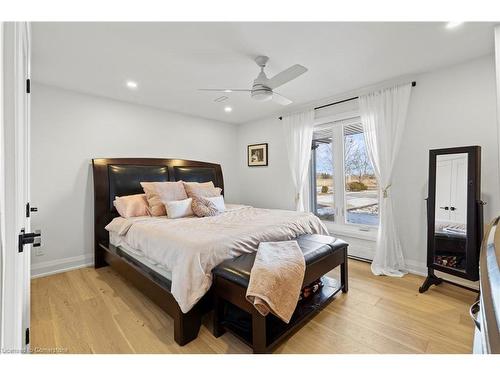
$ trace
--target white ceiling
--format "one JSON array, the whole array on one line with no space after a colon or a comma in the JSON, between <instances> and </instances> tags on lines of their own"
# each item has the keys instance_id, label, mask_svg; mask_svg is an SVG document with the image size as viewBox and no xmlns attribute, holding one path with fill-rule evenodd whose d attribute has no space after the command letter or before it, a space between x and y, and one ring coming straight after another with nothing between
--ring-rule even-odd
<instances>
[{"instance_id":1,"label":"white ceiling","mask_svg":"<svg viewBox=\"0 0 500 375\"><path fill-rule=\"evenodd\" d=\"M32 28L33 39L32 66L32 80L69 89L232 123L241 123L283 112L283 106L270 102L256 102L246 93L227 93L229 99L221 104L213 101L222 94L197 91L197 88L225 87L236 88L249 88L259 72L252 59L262 53L270 57L267 72L269 77L296 63L306 66L309 71L276 91L292 99L295 105L335 95L399 76L422 72L472 59L493 52L493 23L467 23L449 31L443 23L333 23L33 23ZM140 85L134 92L125 87L125 80L134 80ZM222 109L228 104L234 110L228 114Z\"/></svg>"}]
</instances>

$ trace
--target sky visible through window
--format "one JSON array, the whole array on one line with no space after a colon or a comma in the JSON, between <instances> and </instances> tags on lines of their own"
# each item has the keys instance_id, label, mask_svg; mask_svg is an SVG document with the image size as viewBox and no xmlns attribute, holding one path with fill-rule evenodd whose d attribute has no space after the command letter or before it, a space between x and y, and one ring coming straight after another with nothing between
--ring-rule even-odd
<instances>
[{"instance_id":1,"label":"sky visible through window","mask_svg":"<svg viewBox=\"0 0 500 375\"><path fill-rule=\"evenodd\" d=\"M332 173L333 169L333 159L331 146L329 147L318 147L316 154L316 173ZM364 141L364 137L362 133L351 135L346 136L346 143L351 142L351 150L358 150L359 154L363 154L367 156L366 146ZM366 170L366 174L373 174L374 172L370 162ZM360 166L356 166L354 165L351 171L355 174L360 173Z\"/></svg>"}]
</instances>

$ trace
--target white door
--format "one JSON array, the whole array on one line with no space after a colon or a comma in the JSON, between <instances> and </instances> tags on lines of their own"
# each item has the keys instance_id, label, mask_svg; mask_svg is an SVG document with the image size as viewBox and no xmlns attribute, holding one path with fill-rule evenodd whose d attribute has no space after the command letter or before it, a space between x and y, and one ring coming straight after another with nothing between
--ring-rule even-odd
<instances>
[{"instance_id":1,"label":"white door","mask_svg":"<svg viewBox=\"0 0 500 375\"><path fill-rule=\"evenodd\" d=\"M442 155L438 155L436 165L436 183L435 218L436 222L448 222L450 219L450 211L449 209L450 205L451 187L452 165L452 160L442 160Z\"/></svg>"},{"instance_id":2,"label":"white door","mask_svg":"<svg viewBox=\"0 0 500 375\"><path fill-rule=\"evenodd\" d=\"M468 162L468 154L460 154L457 158L453 160L453 165L452 186L450 203L451 209L450 214L450 218L452 222L466 225L467 211L467 200Z\"/></svg>"},{"instance_id":3,"label":"white door","mask_svg":"<svg viewBox=\"0 0 500 375\"><path fill-rule=\"evenodd\" d=\"M2 252L4 274L2 276L2 301L1 341L3 351L19 352L29 351L30 297L30 258L31 246L22 244L20 234L30 234L30 220L27 205L29 201L30 152L30 102L29 98L30 50L30 24L25 22L7 22L2 24L3 38L2 60L3 64L3 97L2 140L1 148L3 164L2 177L2 217L3 221Z\"/></svg>"}]
</instances>

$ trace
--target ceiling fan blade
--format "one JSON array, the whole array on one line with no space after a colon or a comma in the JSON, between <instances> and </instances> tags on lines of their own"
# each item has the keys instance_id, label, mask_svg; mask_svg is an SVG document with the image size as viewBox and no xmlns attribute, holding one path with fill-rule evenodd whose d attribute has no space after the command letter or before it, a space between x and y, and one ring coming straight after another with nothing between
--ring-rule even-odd
<instances>
[{"instance_id":1,"label":"ceiling fan blade","mask_svg":"<svg viewBox=\"0 0 500 375\"><path fill-rule=\"evenodd\" d=\"M275 92L273 92L272 102L273 101L284 106L287 105L288 105L292 103L292 100L289 99Z\"/></svg>"},{"instance_id":2,"label":"ceiling fan blade","mask_svg":"<svg viewBox=\"0 0 500 375\"><path fill-rule=\"evenodd\" d=\"M198 89L198 91L202 91L219 92L224 92L228 93L235 92L251 92L251 90L245 89Z\"/></svg>"},{"instance_id":3,"label":"ceiling fan blade","mask_svg":"<svg viewBox=\"0 0 500 375\"><path fill-rule=\"evenodd\" d=\"M266 86L272 89L276 88L296 78L309 70L302 65L296 64L271 78L267 81Z\"/></svg>"}]
</instances>

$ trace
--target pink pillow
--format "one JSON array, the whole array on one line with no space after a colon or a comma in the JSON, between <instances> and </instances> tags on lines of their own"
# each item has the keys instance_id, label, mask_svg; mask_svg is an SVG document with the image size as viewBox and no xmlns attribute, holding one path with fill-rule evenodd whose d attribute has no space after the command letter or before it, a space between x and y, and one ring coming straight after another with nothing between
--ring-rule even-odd
<instances>
[{"instance_id":1,"label":"pink pillow","mask_svg":"<svg viewBox=\"0 0 500 375\"><path fill-rule=\"evenodd\" d=\"M215 197L221 195L222 189L214 186L213 181L201 183L195 182L183 182L185 190L189 198L200 197Z\"/></svg>"},{"instance_id":2,"label":"pink pillow","mask_svg":"<svg viewBox=\"0 0 500 375\"><path fill-rule=\"evenodd\" d=\"M138 194L120 197L116 196L113 203L121 217L127 218L131 217L144 216L149 216L148 208L148 204L145 194Z\"/></svg>"},{"instance_id":3,"label":"pink pillow","mask_svg":"<svg viewBox=\"0 0 500 375\"><path fill-rule=\"evenodd\" d=\"M146 195L147 203L148 201L149 213L153 216L165 216L166 214L165 203L172 201L183 200L188 198L183 184L180 182L140 182Z\"/></svg>"}]
</instances>

